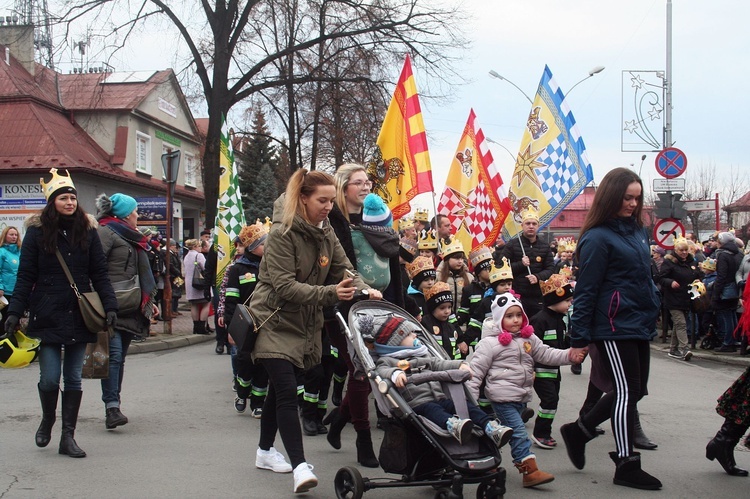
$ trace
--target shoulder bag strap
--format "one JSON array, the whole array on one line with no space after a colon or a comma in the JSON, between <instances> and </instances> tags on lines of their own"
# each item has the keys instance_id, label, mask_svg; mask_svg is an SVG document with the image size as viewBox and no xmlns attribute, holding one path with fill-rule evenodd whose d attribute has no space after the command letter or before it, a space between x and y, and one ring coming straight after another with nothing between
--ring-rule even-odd
<instances>
[{"instance_id":1,"label":"shoulder bag strap","mask_svg":"<svg viewBox=\"0 0 750 499\"><path fill-rule=\"evenodd\" d=\"M67 278L69 282L71 287L74 291L76 295L80 300L80 296L81 297L76 284L70 272L68 267L59 250L60 249L56 249L56 255Z\"/></svg>"}]
</instances>

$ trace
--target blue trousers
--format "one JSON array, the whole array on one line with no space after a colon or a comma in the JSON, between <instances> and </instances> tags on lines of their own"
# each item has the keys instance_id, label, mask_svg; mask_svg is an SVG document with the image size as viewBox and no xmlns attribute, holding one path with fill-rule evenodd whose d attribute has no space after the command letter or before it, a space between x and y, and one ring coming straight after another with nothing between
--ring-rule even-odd
<instances>
[{"instance_id":1,"label":"blue trousers","mask_svg":"<svg viewBox=\"0 0 750 499\"><path fill-rule=\"evenodd\" d=\"M114 337L110 338L109 345L109 378L101 380L102 400L105 404L105 408L120 407L120 396L124 374L124 368L125 360L133 335L126 332L115 330Z\"/></svg>"},{"instance_id":2,"label":"blue trousers","mask_svg":"<svg viewBox=\"0 0 750 499\"><path fill-rule=\"evenodd\" d=\"M419 415L424 417L444 429L447 429L447 420L455 415L455 406L452 400L448 399L439 399L441 400L432 401L421 404L413 408L414 412ZM478 426L483 430L486 425L492 418L474 404L467 401L469 416L473 423Z\"/></svg>"},{"instance_id":3,"label":"blue trousers","mask_svg":"<svg viewBox=\"0 0 750 499\"><path fill-rule=\"evenodd\" d=\"M82 365L86 347L85 343L66 345L63 358L61 344L48 344L42 343L38 357L40 368L40 375L39 388L43 391L59 391L61 371L64 379L64 391L82 391Z\"/></svg>"},{"instance_id":4,"label":"blue trousers","mask_svg":"<svg viewBox=\"0 0 750 499\"><path fill-rule=\"evenodd\" d=\"M510 441L511 447L511 453L514 463L519 463L528 456L532 455L531 448L531 442L520 414L526 407L527 403L505 402L500 403L492 402L493 409L503 425L513 428L513 434Z\"/></svg>"}]
</instances>

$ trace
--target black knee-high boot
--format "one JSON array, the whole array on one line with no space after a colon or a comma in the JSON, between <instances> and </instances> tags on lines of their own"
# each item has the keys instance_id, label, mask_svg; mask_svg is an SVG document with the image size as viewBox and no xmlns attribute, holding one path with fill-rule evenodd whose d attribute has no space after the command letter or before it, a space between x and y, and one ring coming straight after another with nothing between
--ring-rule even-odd
<instances>
[{"instance_id":1,"label":"black knee-high boot","mask_svg":"<svg viewBox=\"0 0 750 499\"><path fill-rule=\"evenodd\" d=\"M36 444L39 447L46 447L49 443L51 439L51 432L56 419L56 412L59 394L59 389L48 391L44 391L38 386L38 390L42 408L42 420L35 436Z\"/></svg>"},{"instance_id":2,"label":"black knee-high boot","mask_svg":"<svg viewBox=\"0 0 750 499\"><path fill-rule=\"evenodd\" d=\"M379 462L374 453L370 429L364 430L357 430L356 448L357 450L357 461L363 466L371 468L375 468L379 467Z\"/></svg>"},{"instance_id":3,"label":"black knee-high boot","mask_svg":"<svg viewBox=\"0 0 750 499\"><path fill-rule=\"evenodd\" d=\"M706 448L706 457L711 460L717 459L728 475L748 477L748 471L737 467L733 454L734 448L744 434L748 427L734 423L726 419L716 435L708 444Z\"/></svg>"},{"instance_id":4,"label":"black knee-high boot","mask_svg":"<svg viewBox=\"0 0 750 499\"><path fill-rule=\"evenodd\" d=\"M62 425L63 423L62 435L59 448L59 453L72 457L79 458L86 457L86 453L78 447L74 437L80 405L83 391L69 391L65 390L62 396Z\"/></svg>"},{"instance_id":5,"label":"black knee-high boot","mask_svg":"<svg viewBox=\"0 0 750 499\"><path fill-rule=\"evenodd\" d=\"M658 445L649 439L647 435L644 432L641 425L638 411L636 410L635 414L634 423L634 431L633 444L635 448L647 450L653 450L657 449Z\"/></svg>"}]
</instances>

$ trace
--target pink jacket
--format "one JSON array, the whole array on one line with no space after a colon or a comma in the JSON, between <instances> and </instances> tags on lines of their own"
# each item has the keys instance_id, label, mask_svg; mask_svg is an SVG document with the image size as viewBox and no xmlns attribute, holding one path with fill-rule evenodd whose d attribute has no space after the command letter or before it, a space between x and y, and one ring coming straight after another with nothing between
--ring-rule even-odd
<instances>
[{"instance_id":1,"label":"pink jacket","mask_svg":"<svg viewBox=\"0 0 750 499\"><path fill-rule=\"evenodd\" d=\"M572 364L568 356L568 350L555 349L546 345L534 334L527 338L523 338L517 333L509 345L504 346L497 340L501 330L495 327L494 321L487 319L483 325L483 337L477 345L473 356L469 359L473 377L465 383L474 398L478 398L480 385L486 379L485 395L491 402L513 402L522 403L531 401L534 376L534 363L537 362L553 366L568 365Z\"/></svg>"}]
</instances>

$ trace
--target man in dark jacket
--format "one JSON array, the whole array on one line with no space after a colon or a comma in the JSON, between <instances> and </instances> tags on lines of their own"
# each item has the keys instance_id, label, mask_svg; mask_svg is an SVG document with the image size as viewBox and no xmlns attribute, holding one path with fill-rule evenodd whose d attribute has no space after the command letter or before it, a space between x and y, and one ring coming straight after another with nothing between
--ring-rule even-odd
<instances>
[{"instance_id":1,"label":"man in dark jacket","mask_svg":"<svg viewBox=\"0 0 750 499\"><path fill-rule=\"evenodd\" d=\"M521 212L522 222L520 234L505 245L502 255L510 261L514 278L513 290L520 294L523 307L529 317L533 316L543 308L543 299L539 281L548 279L552 275L554 267L554 257L546 240L538 234L539 222L538 211L532 207Z\"/></svg>"},{"instance_id":2,"label":"man in dark jacket","mask_svg":"<svg viewBox=\"0 0 750 499\"><path fill-rule=\"evenodd\" d=\"M717 236L718 248L712 255L716 260L716 270L717 274L712 295L712 306L715 312L717 331L718 337L723 340L722 345L714 349L719 352L736 352L736 347L733 334L737 324L737 316L736 312L739 296L735 280L735 275L740 265L743 256L736 243L734 234L727 232L722 232Z\"/></svg>"}]
</instances>

